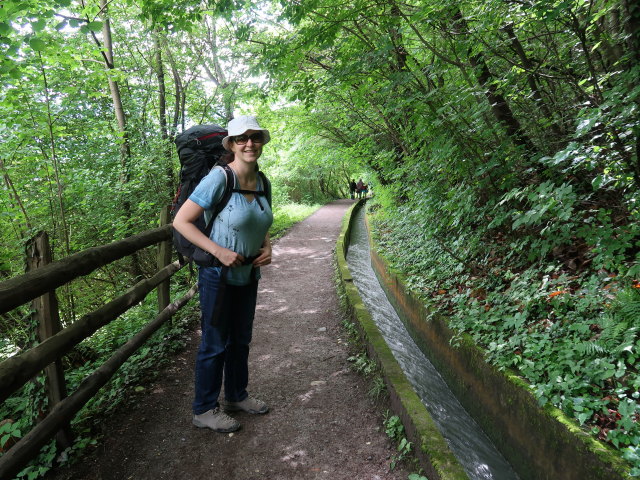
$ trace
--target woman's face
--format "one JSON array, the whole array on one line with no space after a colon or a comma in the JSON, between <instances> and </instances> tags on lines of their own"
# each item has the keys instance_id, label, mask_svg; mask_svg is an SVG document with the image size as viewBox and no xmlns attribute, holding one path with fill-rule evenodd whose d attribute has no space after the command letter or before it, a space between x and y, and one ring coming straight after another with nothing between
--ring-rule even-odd
<instances>
[{"instance_id":1,"label":"woman's face","mask_svg":"<svg viewBox=\"0 0 640 480\"><path fill-rule=\"evenodd\" d=\"M234 154L235 160L248 163L255 163L261 155L264 141L264 136L262 131L248 130L244 134L233 137L233 139L230 143L231 150Z\"/></svg>"}]
</instances>

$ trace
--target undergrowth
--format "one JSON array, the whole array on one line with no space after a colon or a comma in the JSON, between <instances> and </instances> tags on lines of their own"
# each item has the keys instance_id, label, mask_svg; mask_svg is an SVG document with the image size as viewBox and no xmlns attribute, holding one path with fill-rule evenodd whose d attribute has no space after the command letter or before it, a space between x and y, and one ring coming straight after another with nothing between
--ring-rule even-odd
<instances>
[{"instance_id":1,"label":"undergrowth","mask_svg":"<svg viewBox=\"0 0 640 480\"><path fill-rule=\"evenodd\" d=\"M125 362L106 385L80 411L70 423L74 436L73 444L63 452L58 452L54 441L49 442L35 459L16 476L21 479L35 479L41 477L54 466L76 461L85 452L96 445L102 433L100 420L127 403L135 400L135 395L144 392L149 383L173 354L184 348L190 331L198 317L193 305L189 304L164 325L133 355ZM64 360L67 391L73 393L83 380L107 360L111 355L157 315L157 303L151 295L140 305L131 309L123 315L78 345ZM44 388L44 376L39 375L6 400L0 407L0 448L3 453L14 444L44 417L48 403ZM171 292L177 298L187 293L184 286L180 291Z\"/></svg>"},{"instance_id":2,"label":"undergrowth","mask_svg":"<svg viewBox=\"0 0 640 480\"><path fill-rule=\"evenodd\" d=\"M405 435L405 429L399 416L395 415L391 415L387 410L384 417L384 426L386 435L397 445L397 454L392 457L390 465L392 471L398 464L406 459L412 452L412 443L408 441Z\"/></svg>"},{"instance_id":3,"label":"undergrowth","mask_svg":"<svg viewBox=\"0 0 640 480\"><path fill-rule=\"evenodd\" d=\"M347 318L342 321L343 328L347 335L349 342L356 352L347 359L350 363L352 369L362 375L369 380L370 386L368 393L372 399L377 400L382 399L387 392L386 385L382 376L380 368L376 361L370 358L364 349L359 330L355 323Z\"/></svg>"}]
</instances>

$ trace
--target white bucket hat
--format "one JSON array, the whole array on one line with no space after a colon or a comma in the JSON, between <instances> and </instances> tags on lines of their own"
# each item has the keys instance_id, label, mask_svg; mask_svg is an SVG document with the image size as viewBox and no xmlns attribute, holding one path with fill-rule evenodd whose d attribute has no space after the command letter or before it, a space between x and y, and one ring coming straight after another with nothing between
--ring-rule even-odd
<instances>
[{"instance_id":1,"label":"white bucket hat","mask_svg":"<svg viewBox=\"0 0 640 480\"><path fill-rule=\"evenodd\" d=\"M249 130L262 131L264 135L264 145L270 141L270 135L268 130L260 127L255 116L238 116L230 121L227 128L228 132L227 136L223 138L222 143L223 147L230 152L229 142L232 137L243 134Z\"/></svg>"}]
</instances>

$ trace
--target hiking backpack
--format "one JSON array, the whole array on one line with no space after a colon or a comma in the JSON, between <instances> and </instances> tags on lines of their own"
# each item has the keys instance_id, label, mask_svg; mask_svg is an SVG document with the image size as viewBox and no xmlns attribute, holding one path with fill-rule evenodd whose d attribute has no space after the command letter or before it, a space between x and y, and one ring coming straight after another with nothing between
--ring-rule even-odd
<instances>
[{"instance_id":1,"label":"hiking backpack","mask_svg":"<svg viewBox=\"0 0 640 480\"><path fill-rule=\"evenodd\" d=\"M174 219L181 206L189 197L198 184L209 172L213 167L218 166L223 168L226 178L225 190L221 199L214 208L213 215L207 225L203 214L193 223L209 238L214 220L226 205L234 192L255 194L261 208L263 208L258 199L258 195L265 195L271 206L270 185L263 173L258 171L261 178L264 191L247 191L234 188L234 174L229 166L218 161L226 151L222 145L222 140L228 132L217 124L193 126L176 137L175 141L181 166L180 175L180 184L173 201L171 212ZM192 260L200 266L219 266L220 262L210 254L196 246L180 234L177 230L173 229L173 243L181 261L185 258Z\"/></svg>"}]
</instances>

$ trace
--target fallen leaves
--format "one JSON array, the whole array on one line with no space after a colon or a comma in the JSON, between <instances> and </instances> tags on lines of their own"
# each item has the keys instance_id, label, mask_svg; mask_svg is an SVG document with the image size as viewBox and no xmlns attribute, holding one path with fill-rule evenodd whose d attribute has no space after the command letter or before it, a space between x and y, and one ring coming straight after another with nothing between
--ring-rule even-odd
<instances>
[{"instance_id":1,"label":"fallen leaves","mask_svg":"<svg viewBox=\"0 0 640 480\"><path fill-rule=\"evenodd\" d=\"M566 290L560 290L553 292L549 294L549 298L552 298L557 296L560 295L568 293L570 293Z\"/></svg>"}]
</instances>

